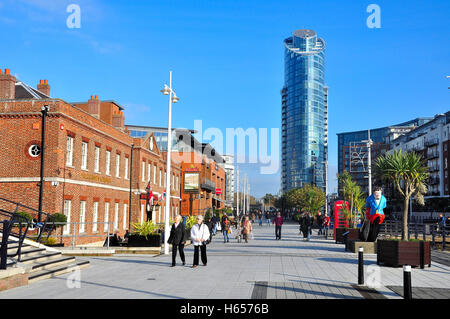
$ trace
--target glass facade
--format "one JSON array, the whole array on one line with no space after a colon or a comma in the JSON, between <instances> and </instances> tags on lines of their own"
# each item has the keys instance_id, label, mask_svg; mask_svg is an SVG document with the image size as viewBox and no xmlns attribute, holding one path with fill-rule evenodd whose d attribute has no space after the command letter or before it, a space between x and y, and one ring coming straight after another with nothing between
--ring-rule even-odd
<instances>
[{"instance_id":1,"label":"glass facade","mask_svg":"<svg viewBox=\"0 0 450 319\"><path fill-rule=\"evenodd\" d=\"M325 68L325 41L317 37L315 32L311 30L296 30L291 37L284 40L285 50L285 71L284 86L281 91L282 99L282 172L281 181L283 193L293 188L302 187L304 183L312 184L325 189L325 168L326 154L324 141L326 129L325 82L324 76Z\"/></svg>"}]
</instances>

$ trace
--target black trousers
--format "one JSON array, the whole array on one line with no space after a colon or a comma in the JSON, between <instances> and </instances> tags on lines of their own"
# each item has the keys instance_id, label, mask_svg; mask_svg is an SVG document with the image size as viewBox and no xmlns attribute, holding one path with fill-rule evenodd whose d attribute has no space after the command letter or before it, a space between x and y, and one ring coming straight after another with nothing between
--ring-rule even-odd
<instances>
[{"instance_id":1,"label":"black trousers","mask_svg":"<svg viewBox=\"0 0 450 319\"><path fill-rule=\"evenodd\" d=\"M206 245L198 245L200 246L195 245L194 248L194 256L193 265L199 266L199 249L201 252L201 259L203 264L207 264L207 258L206 249Z\"/></svg>"},{"instance_id":2,"label":"black trousers","mask_svg":"<svg viewBox=\"0 0 450 319\"><path fill-rule=\"evenodd\" d=\"M373 223L370 224L370 227L367 241L370 242L375 242L377 238L379 232L380 226L379 221L379 217L376 217Z\"/></svg>"},{"instance_id":3,"label":"black trousers","mask_svg":"<svg viewBox=\"0 0 450 319\"><path fill-rule=\"evenodd\" d=\"M181 259L184 264L185 260L184 249L184 244L178 244L180 245L173 244L172 247L172 265L174 265L176 264L176 260L177 250L178 249L180 256Z\"/></svg>"},{"instance_id":4,"label":"black trousers","mask_svg":"<svg viewBox=\"0 0 450 319\"><path fill-rule=\"evenodd\" d=\"M281 227L283 226L275 226L275 234L277 239L280 238L281 240Z\"/></svg>"}]
</instances>

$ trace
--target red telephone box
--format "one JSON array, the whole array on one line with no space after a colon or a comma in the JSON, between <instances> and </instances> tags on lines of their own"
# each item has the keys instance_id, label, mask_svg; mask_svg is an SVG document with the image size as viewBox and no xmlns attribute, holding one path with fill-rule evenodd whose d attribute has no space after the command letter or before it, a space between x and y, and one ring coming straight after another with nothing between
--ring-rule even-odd
<instances>
[{"instance_id":1,"label":"red telephone box","mask_svg":"<svg viewBox=\"0 0 450 319\"><path fill-rule=\"evenodd\" d=\"M348 227L348 221L345 217L344 213L342 210L343 204L344 206L344 200L339 200L341 201L336 201L334 204L334 240L336 240L336 228L341 227ZM348 202L346 201L345 200L346 209L348 209Z\"/></svg>"}]
</instances>

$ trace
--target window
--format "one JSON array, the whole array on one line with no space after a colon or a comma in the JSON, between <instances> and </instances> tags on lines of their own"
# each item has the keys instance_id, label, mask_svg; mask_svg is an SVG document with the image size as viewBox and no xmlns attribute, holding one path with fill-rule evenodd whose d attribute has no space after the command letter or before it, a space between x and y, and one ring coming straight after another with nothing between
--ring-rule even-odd
<instances>
[{"instance_id":1,"label":"window","mask_svg":"<svg viewBox=\"0 0 450 319\"><path fill-rule=\"evenodd\" d=\"M66 165L71 166L73 165L73 137L69 136L67 136L67 144L66 161Z\"/></svg>"},{"instance_id":2,"label":"window","mask_svg":"<svg viewBox=\"0 0 450 319\"><path fill-rule=\"evenodd\" d=\"M80 204L80 218L79 233L84 233L85 231L85 225L86 207L86 201L81 201Z\"/></svg>"},{"instance_id":3,"label":"window","mask_svg":"<svg viewBox=\"0 0 450 319\"><path fill-rule=\"evenodd\" d=\"M94 168L94 172L99 173L99 169L100 153L100 147L96 146L95 148L94 161L95 165Z\"/></svg>"},{"instance_id":4,"label":"window","mask_svg":"<svg viewBox=\"0 0 450 319\"><path fill-rule=\"evenodd\" d=\"M147 179L150 183L151 179L151 165L149 162L147 165Z\"/></svg>"},{"instance_id":5,"label":"window","mask_svg":"<svg viewBox=\"0 0 450 319\"><path fill-rule=\"evenodd\" d=\"M155 164L153 167L153 184L156 185L156 174L157 168Z\"/></svg>"},{"instance_id":6,"label":"window","mask_svg":"<svg viewBox=\"0 0 450 319\"><path fill-rule=\"evenodd\" d=\"M179 179L177 175L176 180L176 188L174 189L178 190L179 184Z\"/></svg>"},{"instance_id":7,"label":"window","mask_svg":"<svg viewBox=\"0 0 450 319\"><path fill-rule=\"evenodd\" d=\"M63 230L63 234L69 234L70 232L70 225L71 207L71 200L65 200L64 203L64 214L67 218L67 223L64 227Z\"/></svg>"},{"instance_id":8,"label":"window","mask_svg":"<svg viewBox=\"0 0 450 319\"><path fill-rule=\"evenodd\" d=\"M95 232L99 229L97 228L98 216L98 202L94 202L93 207L93 222L92 231Z\"/></svg>"},{"instance_id":9,"label":"window","mask_svg":"<svg viewBox=\"0 0 450 319\"><path fill-rule=\"evenodd\" d=\"M167 175L165 171L164 176L164 187L166 187L166 185Z\"/></svg>"},{"instance_id":10,"label":"window","mask_svg":"<svg viewBox=\"0 0 450 319\"><path fill-rule=\"evenodd\" d=\"M145 161L142 162L142 166L141 169L142 167L141 177L143 182L145 182Z\"/></svg>"},{"instance_id":11,"label":"window","mask_svg":"<svg viewBox=\"0 0 450 319\"><path fill-rule=\"evenodd\" d=\"M124 204L123 215L123 229L126 229L127 227L127 222L126 224L128 209L128 205L126 204Z\"/></svg>"},{"instance_id":12,"label":"window","mask_svg":"<svg viewBox=\"0 0 450 319\"><path fill-rule=\"evenodd\" d=\"M105 206L104 221L105 222L104 225L104 232L107 232L109 228L109 222L108 224L109 220L109 202L105 202Z\"/></svg>"},{"instance_id":13,"label":"window","mask_svg":"<svg viewBox=\"0 0 450 319\"><path fill-rule=\"evenodd\" d=\"M143 223L144 219L144 216L145 204L141 204L141 210L140 219L140 223Z\"/></svg>"},{"instance_id":14,"label":"window","mask_svg":"<svg viewBox=\"0 0 450 319\"><path fill-rule=\"evenodd\" d=\"M116 171L115 175L116 177L120 177L120 154L116 154Z\"/></svg>"},{"instance_id":15,"label":"window","mask_svg":"<svg viewBox=\"0 0 450 319\"><path fill-rule=\"evenodd\" d=\"M127 157L125 157L124 168L124 175L125 179L128 179L128 172L129 158Z\"/></svg>"},{"instance_id":16,"label":"window","mask_svg":"<svg viewBox=\"0 0 450 319\"><path fill-rule=\"evenodd\" d=\"M108 149L106 152L106 160L105 164L106 166L105 171L106 169L106 175L110 175L111 158L111 153Z\"/></svg>"},{"instance_id":17,"label":"window","mask_svg":"<svg viewBox=\"0 0 450 319\"><path fill-rule=\"evenodd\" d=\"M118 225L119 221L118 222L119 216L119 203L116 202L115 205L115 209L114 222L113 226L114 230L117 230L118 229Z\"/></svg>"},{"instance_id":18,"label":"window","mask_svg":"<svg viewBox=\"0 0 450 319\"><path fill-rule=\"evenodd\" d=\"M162 178L162 172L163 171L159 170L159 186L162 186L161 182Z\"/></svg>"},{"instance_id":19,"label":"window","mask_svg":"<svg viewBox=\"0 0 450 319\"><path fill-rule=\"evenodd\" d=\"M87 158L88 144L86 142L82 142L82 146L81 161L81 167L82 169L87 170Z\"/></svg>"}]
</instances>

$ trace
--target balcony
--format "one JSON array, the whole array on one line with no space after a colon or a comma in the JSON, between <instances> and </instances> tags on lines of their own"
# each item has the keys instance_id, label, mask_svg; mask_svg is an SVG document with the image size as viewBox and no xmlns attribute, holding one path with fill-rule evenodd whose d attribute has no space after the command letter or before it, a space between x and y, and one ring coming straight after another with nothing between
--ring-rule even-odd
<instances>
[{"instance_id":1,"label":"balcony","mask_svg":"<svg viewBox=\"0 0 450 319\"><path fill-rule=\"evenodd\" d=\"M437 145L439 144L439 140L436 138L432 139L430 139L426 141L425 140L425 144L424 142L425 146L429 147L430 146Z\"/></svg>"},{"instance_id":2,"label":"balcony","mask_svg":"<svg viewBox=\"0 0 450 319\"><path fill-rule=\"evenodd\" d=\"M429 184L432 185L436 185L440 183L440 179L437 175L436 177L430 177L429 180Z\"/></svg>"},{"instance_id":3,"label":"balcony","mask_svg":"<svg viewBox=\"0 0 450 319\"><path fill-rule=\"evenodd\" d=\"M206 190L215 193L215 183L209 179L207 178L203 178L200 186L201 188Z\"/></svg>"},{"instance_id":4,"label":"balcony","mask_svg":"<svg viewBox=\"0 0 450 319\"><path fill-rule=\"evenodd\" d=\"M428 166L428 170L431 172L439 171L440 169L439 165L434 165L432 166Z\"/></svg>"},{"instance_id":5,"label":"balcony","mask_svg":"<svg viewBox=\"0 0 450 319\"><path fill-rule=\"evenodd\" d=\"M437 151L428 151L427 154L427 159L429 159L438 158L439 156L439 152Z\"/></svg>"}]
</instances>

